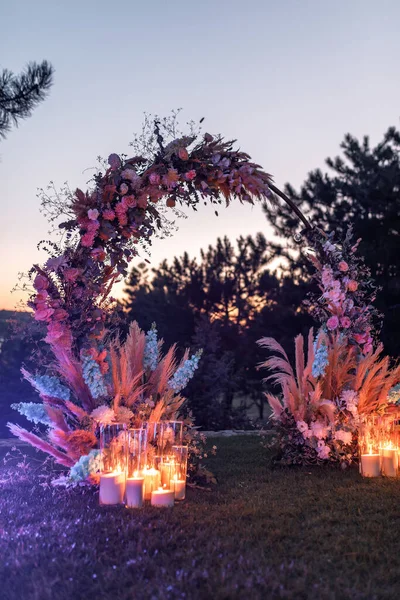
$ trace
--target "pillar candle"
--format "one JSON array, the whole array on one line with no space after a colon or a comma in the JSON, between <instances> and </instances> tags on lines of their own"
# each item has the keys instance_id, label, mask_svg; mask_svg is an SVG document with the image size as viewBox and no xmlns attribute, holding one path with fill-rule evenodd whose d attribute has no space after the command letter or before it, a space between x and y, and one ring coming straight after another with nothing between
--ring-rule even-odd
<instances>
[{"instance_id":1,"label":"pillar candle","mask_svg":"<svg viewBox=\"0 0 400 600\"><path fill-rule=\"evenodd\" d=\"M170 483L173 473L174 467L174 463L170 462L161 462L160 466L161 482L161 486L163 486L170 487Z\"/></svg>"},{"instance_id":2,"label":"pillar candle","mask_svg":"<svg viewBox=\"0 0 400 600\"><path fill-rule=\"evenodd\" d=\"M175 479L172 479L170 485L170 489L174 491L176 500L184 500L185 498L186 486L186 481L177 479L173 478Z\"/></svg>"},{"instance_id":3,"label":"pillar candle","mask_svg":"<svg viewBox=\"0 0 400 600\"><path fill-rule=\"evenodd\" d=\"M365 454L361 456L361 471L363 476L368 477L378 477L380 474L380 454Z\"/></svg>"},{"instance_id":4,"label":"pillar candle","mask_svg":"<svg viewBox=\"0 0 400 600\"><path fill-rule=\"evenodd\" d=\"M122 503L124 498L125 484L125 477L123 472L112 472L110 473L101 473L100 478L100 484L99 501L101 505L113 505Z\"/></svg>"},{"instance_id":5,"label":"pillar candle","mask_svg":"<svg viewBox=\"0 0 400 600\"><path fill-rule=\"evenodd\" d=\"M138 508L142 507L144 498L144 477L133 476L126 479L126 494L125 492L126 500L126 506Z\"/></svg>"},{"instance_id":6,"label":"pillar candle","mask_svg":"<svg viewBox=\"0 0 400 600\"><path fill-rule=\"evenodd\" d=\"M157 469L152 468L150 469L146 469L143 471L144 481L144 496L145 500L151 500L151 495L153 490L157 490L159 488L161 480L160 473Z\"/></svg>"},{"instance_id":7,"label":"pillar candle","mask_svg":"<svg viewBox=\"0 0 400 600\"><path fill-rule=\"evenodd\" d=\"M397 449L389 448L382 448L382 473L386 476L390 477L394 477L397 475L398 463L398 453Z\"/></svg>"},{"instance_id":8,"label":"pillar candle","mask_svg":"<svg viewBox=\"0 0 400 600\"><path fill-rule=\"evenodd\" d=\"M173 490L169 490L159 487L158 490L153 491L151 495L151 505L159 507L170 507L174 506L175 494Z\"/></svg>"}]
</instances>

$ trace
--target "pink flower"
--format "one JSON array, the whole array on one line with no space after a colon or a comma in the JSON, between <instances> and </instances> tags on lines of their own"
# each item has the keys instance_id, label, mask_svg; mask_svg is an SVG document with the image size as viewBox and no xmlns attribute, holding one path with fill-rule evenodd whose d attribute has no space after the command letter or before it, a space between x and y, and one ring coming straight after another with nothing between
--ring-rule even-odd
<instances>
[{"instance_id":1,"label":"pink flower","mask_svg":"<svg viewBox=\"0 0 400 600\"><path fill-rule=\"evenodd\" d=\"M99 215L99 211L96 209L89 209L88 212L88 218L91 220L95 220L97 219Z\"/></svg>"},{"instance_id":2,"label":"pink flower","mask_svg":"<svg viewBox=\"0 0 400 600\"><path fill-rule=\"evenodd\" d=\"M91 256L94 260L103 261L104 261L106 255L104 249L101 247L97 247L91 251Z\"/></svg>"},{"instance_id":3,"label":"pink flower","mask_svg":"<svg viewBox=\"0 0 400 600\"><path fill-rule=\"evenodd\" d=\"M341 272L347 272L349 268L348 264L344 261L340 261L338 267Z\"/></svg>"},{"instance_id":4,"label":"pink flower","mask_svg":"<svg viewBox=\"0 0 400 600\"><path fill-rule=\"evenodd\" d=\"M336 329L339 325L339 320L337 316L333 316L328 319L327 324L328 329L332 330L332 331Z\"/></svg>"},{"instance_id":5,"label":"pink flower","mask_svg":"<svg viewBox=\"0 0 400 600\"><path fill-rule=\"evenodd\" d=\"M78 277L80 273L80 270L76 268L69 268L64 270L63 275L64 273L64 277L67 282L71 283L75 282Z\"/></svg>"},{"instance_id":6,"label":"pink flower","mask_svg":"<svg viewBox=\"0 0 400 600\"><path fill-rule=\"evenodd\" d=\"M126 180L130 181L132 185L132 187L136 188L140 185L141 179L133 169L128 168L121 172L121 177Z\"/></svg>"},{"instance_id":7,"label":"pink flower","mask_svg":"<svg viewBox=\"0 0 400 600\"><path fill-rule=\"evenodd\" d=\"M125 196L121 201L124 207L129 208L135 207L137 203L135 197L132 195L128 195L130 196Z\"/></svg>"},{"instance_id":8,"label":"pink flower","mask_svg":"<svg viewBox=\"0 0 400 600\"><path fill-rule=\"evenodd\" d=\"M357 291L358 287L358 283L354 280L350 280L348 283L347 287L350 292L354 292Z\"/></svg>"},{"instance_id":9,"label":"pink flower","mask_svg":"<svg viewBox=\"0 0 400 600\"><path fill-rule=\"evenodd\" d=\"M150 184L154 185L158 185L160 182L160 178L159 174L155 173L151 173L149 177L149 180Z\"/></svg>"},{"instance_id":10,"label":"pink flower","mask_svg":"<svg viewBox=\"0 0 400 600\"><path fill-rule=\"evenodd\" d=\"M363 349L363 354L365 355L371 352L372 352L373 348L372 344L365 344L364 348Z\"/></svg>"},{"instance_id":11,"label":"pink flower","mask_svg":"<svg viewBox=\"0 0 400 600\"><path fill-rule=\"evenodd\" d=\"M355 333L353 337L358 344L362 344L366 343L367 339L367 333L359 334Z\"/></svg>"},{"instance_id":12,"label":"pink flower","mask_svg":"<svg viewBox=\"0 0 400 600\"><path fill-rule=\"evenodd\" d=\"M67 319L68 317L68 312L63 309L59 308L55 310L53 316L53 320L57 321L61 321Z\"/></svg>"},{"instance_id":13,"label":"pink flower","mask_svg":"<svg viewBox=\"0 0 400 600\"><path fill-rule=\"evenodd\" d=\"M326 287L330 285L331 285L332 279L332 270L328 267L324 267L322 271L321 280L322 280L322 284Z\"/></svg>"},{"instance_id":14,"label":"pink flower","mask_svg":"<svg viewBox=\"0 0 400 600\"><path fill-rule=\"evenodd\" d=\"M34 280L33 285L36 290L40 292L47 289L49 285L49 282L47 278L41 275L37 275Z\"/></svg>"},{"instance_id":15,"label":"pink flower","mask_svg":"<svg viewBox=\"0 0 400 600\"><path fill-rule=\"evenodd\" d=\"M98 220L93 220L91 221L90 221L87 227L87 231L92 233L96 233L99 228L100 224Z\"/></svg>"},{"instance_id":16,"label":"pink flower","mask_svg":"<svg viewBox=\"0 0 400 600\"><path fill-rule=\"evenodd\" d=\"M193 169L185 173L185 178L188 180L193 180L196 176L196 171Z\"/></svg>"},{"instance_id":17,"label":"pink flower","mask_svg":"<svg viewBox=\"0 0 400 600\"><path fill-rule=\"evenodd\" d=\"M81 241L82 246L89 248L93 245L94 241L94 237L95 237L94 233L90 232L88 232L82 236Z\"/></svg>"},{"instance_id":18,"label":"pink flower","mask_svg":"<svg viewBox=\"0 0 400 600\"><path fill-rule=\"evenodd\" d=\"M57 271L58 269L66 264L66 260L64 256L65 255L62 255L57 257L53 257L47 260L46 265L47 268L54 271Z\"/></svg>"},{"instance_id":19,"label":"pink flower","mask_svg":"<svg viewBox=\"0 0 400 600\"><path fill-rule=\"evenodd\" d=\"M129 188L127 184L123 183L120 186L119 191L121 195L125 195L128 192Z\"/></svg>"},{"instance_id":20,"label":"pink flower","mask_svg":"<svg viewBox=\"0 0 400 600\"><path fill-rule=\"evenodd\" d=\"M47 298L49 294L48 293L46 290L43 290L37 294L34 301L36 302L34 303L44 303Z\"/></svg>"},{"instance_id":21,"label":"pink flower","mask_svg":"<svg viewBox=\"0 0 400 600\"><path fill-rule=\"evenodd\" d=\"M112 170L117 170L121 165L121 161L118 155L114 153L112 154L110 154L108 158L108 163L110 166Z\"/></svg>"},{"instance_id":22,"label":"pink flower","mask_svg":"<svg viewBox=\"0 0 400 600\"><path fill-rule=\"evenodd\" d=\"M34 317L36 321L49 321L54 312L54 309L46 307L42 307L38 310L36 310Z\"/></svg>"},{"instance_id":23,"label":"pink flower","mask_svg":"<svg viewBox=\"0 0 400 600\"><path fill-rule=\"evenodd\" d=\"M126 213L127 207L121 202L120 202L115 206L115 210L118 220L118 221L121 226L125 226L128 222Z\"/></svg>"},{"instance_id":24,"label":"pink flower","mask_svg":"<svg viewBox=\"0 0 400 600\"><path fill-rule=\"evenodd\" d=\"M111 221L115 219L115 212L111 209L104 209L102 215L105 220Z\"/></svg>"},{"instance_id":25,"label":"pink flower","mask_svg":"<svg viewBox=\"0 0 400 600\"><path fill-rule=\"evenodd\" d=\"M351 325L351 321L349 317L345 316L340 319L340 325L344 328L349 328Z\"/></svg>"}]
</instances>

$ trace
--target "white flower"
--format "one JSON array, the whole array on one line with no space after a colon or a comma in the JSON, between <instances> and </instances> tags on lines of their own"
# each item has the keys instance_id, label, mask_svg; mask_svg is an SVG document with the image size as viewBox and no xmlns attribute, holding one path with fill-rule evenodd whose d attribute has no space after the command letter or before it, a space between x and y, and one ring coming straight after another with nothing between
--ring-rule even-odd
<instances>
[{"instance_id":1,"label":"white flower","mask_svg":"<svg viewBox=\"0 0 400 600\"><path fill-rule=\"evenodd\" d=\"M357 414L358 410L358 402L359 400L357 392L353 390L346 390L341 393L340 399L346 404L346 406L347 410L353 414L354 416Z\"/></svg>"},{"instance_id":2,"label":"white flower","mask_svg":"<svg viewBox=\"0 0 400 600\"><path fill-rule=\"evenodd\" d=\"M112 424L115 420L115 415L114 410L106 405L102 405L92 411L91 416L94 419L101 425L107 425Z\"/></svg>"},{"instance_id":3,"label":"white flower","mask_svg":"<svg viewBox=\"0 0 400 600\"><path fill-rule=\"evenodd\" d=\"M307 423L304 421L297 421L297 429L302 433L303 433L309 429Z\"/></svg>"},{"instance_id":4,"label":"white flower","mask_svg":"<svg viewBox=\"0 0 400 600\"><path fill-rule=\"evenodd\" d=\"M341 441L345 444L351 444L352 440L352 434L350 431L338 430L335 433L335 439Z\"/></svg>"},{"instance_id":5,"label":"white flower","mask_svg":"<svg viewBox=\"0 0 400 600\"><path fill-rule=\"evenodd\" d=\"M328 446L323 443L323 442L320 441L318 442L319 446L317 449L317 453L319 458L325 460L329 458L330 450Z\"/></svg>"},{"instance_id":6,"label":"white flower","mask_svg":"<svg viewBox=\"0 0 400 600\"><path fill-rule=\"evenodd\" d=\"M311 427L312 433L316 438L320 440L327 437L328 432L328 428L320 421L315 421L311 423Z\"/></svg>"}]
</instances>

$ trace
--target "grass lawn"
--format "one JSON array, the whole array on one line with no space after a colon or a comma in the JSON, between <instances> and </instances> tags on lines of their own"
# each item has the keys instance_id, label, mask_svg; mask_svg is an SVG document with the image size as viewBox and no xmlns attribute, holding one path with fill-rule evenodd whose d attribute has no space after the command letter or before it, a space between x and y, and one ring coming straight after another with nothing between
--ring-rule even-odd
<instances>
[{"instance_id":1,"label":"grass lawn","mask_svg":"<svg viewBox=\"0 0 400 600\"><path fill-rule=\"evenodd\" d=\"M400 599L400 480L362 480L356 470L344 471L319 468L270 469L258 437L212 439L218 446L218 454L207 461L220 483L213 491L189 490L187 500L173 509L144 508L136 511L117 507L99 507L97 493L91 489L64 490L41 487L36 480L0 485L0 597L4 600L44 600L210 599L215 600L288 598L297 600L352 599Z\"/></svg>"}]
</instances>

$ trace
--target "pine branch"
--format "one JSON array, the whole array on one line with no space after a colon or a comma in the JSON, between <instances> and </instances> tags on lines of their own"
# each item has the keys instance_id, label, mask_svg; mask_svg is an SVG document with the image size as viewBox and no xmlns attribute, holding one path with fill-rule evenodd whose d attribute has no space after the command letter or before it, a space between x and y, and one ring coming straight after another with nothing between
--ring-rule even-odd
<instances>
[{"instance_id":1,"label":"pine branch","mask_svg":"<svg viewBox=\"0 0 400 600\"><path fill-rule=\"evenodd\" d=\"M5 138L6 134L11 128L12 124L18 126L19 120L29 117L36 106L45 99L53 82L53 76L54 70L51 64L44 60L40 65L34 62L29 63L25 69L19 76L6 69L0 73L0 137Z\"/></svg>"}]
</instances>

